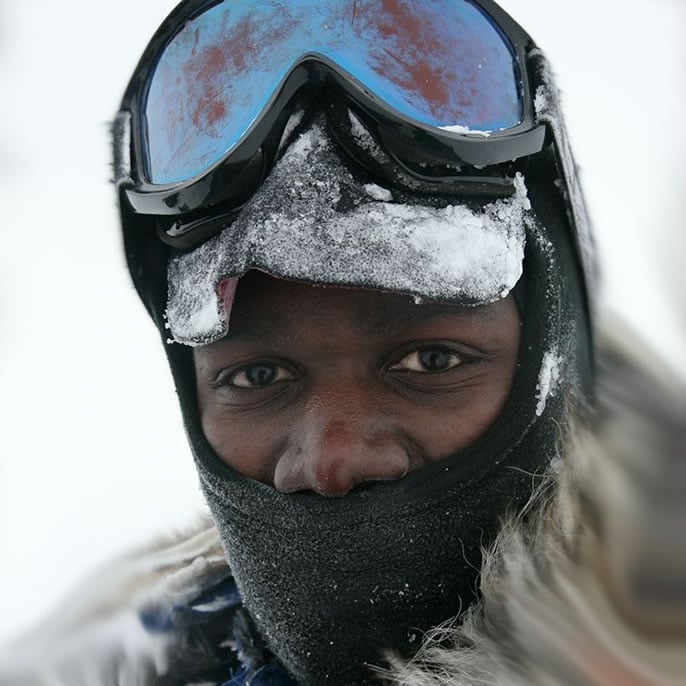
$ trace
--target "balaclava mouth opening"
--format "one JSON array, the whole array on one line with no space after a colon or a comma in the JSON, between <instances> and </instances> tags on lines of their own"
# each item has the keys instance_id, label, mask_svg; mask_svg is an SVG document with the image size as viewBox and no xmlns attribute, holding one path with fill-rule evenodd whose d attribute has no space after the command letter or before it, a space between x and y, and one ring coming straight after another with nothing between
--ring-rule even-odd
<instances>
[{"instance_id":1,"label":"balaclava mouth opening","mask_svg":"<svg viewBox=\"0 0 686 686\"><path fill-rule=\"evenodd\" d=\"M370 665L379 665L387 649L410 655L419 647L424 632L458 615L477 599L481 548L493 539L503 515L524 507L537 478L554 460L568 405L580 401L590 366L583 290L562 200L547 178L539 181L535 175L522 179L533 209L520 213L521 228L526 237L525 257L526 287L520 357L510 397L496 424L472 446L394 482L362 486L340 499L331 499L308 493L286 494L236 473L218 458L205 438L199 420L191 348L168 340L166 346L200 480L245 605L271 651L302 686L365 684L371 677ZM318 283L333 283L321 275L293 274L271 267L277 275ZM158 306L155 316L164 339L169 336ZM374 269L370 269L367 282L354 285L373 288ZM329 157L302 160L308 169ZM339 211L342 218L349 217L356 207ZM258 194L276 192L266 185ZM171 267L170 279L182 278ZM240 270L255 262L240 262Z\"/></svg>"}]
</instances>

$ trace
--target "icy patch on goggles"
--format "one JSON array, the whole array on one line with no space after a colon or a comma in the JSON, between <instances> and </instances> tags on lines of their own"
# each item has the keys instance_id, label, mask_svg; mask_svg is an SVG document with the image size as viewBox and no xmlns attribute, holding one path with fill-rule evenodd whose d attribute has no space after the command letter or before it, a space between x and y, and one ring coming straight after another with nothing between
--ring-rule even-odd
<instances>
[{"instance_id":1,"label":"icy patch on goggles","mask_svg":"<svg viewBox=\"0 0 686 686\"><path fill-rule=\"evenodd\" d=\"M332 142L318 123L293 142L261 188L231 225L195 250L169 261L167 321L174 341L190 345L208 344L226 335L229 325L223 294L227 282L255 268L278 277L315 284L365 288L410 295L420 300L468 305L485 304L506 296L521 277L525 242L525 222L530 205L522 176L517 178L515 195L474 210L464 204L441 207L397 203L374 199L365 185L357 182L336 155Z\"/></svg>"},{"instance_id":2,"label":"icy patch on goggles","mask_svg":"<svg viewBox=\"0 0 686 686\"><path fill-rule=\"evenodd\" d=\"M493 134L493 130L486 130L470 129L469 127L460 125L455 125L451 126L444 126L438 127L445 131L466 135L470 135L479 136L487 138Z\"/></svg>"}]
</instances>

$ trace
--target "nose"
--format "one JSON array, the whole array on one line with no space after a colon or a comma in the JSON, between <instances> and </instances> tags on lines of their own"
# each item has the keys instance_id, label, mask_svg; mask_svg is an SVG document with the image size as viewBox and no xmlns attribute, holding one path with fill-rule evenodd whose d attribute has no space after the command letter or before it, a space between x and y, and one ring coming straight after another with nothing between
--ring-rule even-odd
<instances>
[{"instance_id":1,"label":"nose","mask_svg":"<svg viewBox=\"0 0 686 686\"><path fill-rule=\"evenodd\" d=\"M402 440L383 417L366 414L364 410L342 415L339 409L332 412L320 411L310 412L294 430L292 437L277 463L274 476L274 485L281 492L292 492L308 490L330 497L342 497L356 486L365 482L394 480L402 477L409 471L410 459Z\"/></svg>"}]
</instances>

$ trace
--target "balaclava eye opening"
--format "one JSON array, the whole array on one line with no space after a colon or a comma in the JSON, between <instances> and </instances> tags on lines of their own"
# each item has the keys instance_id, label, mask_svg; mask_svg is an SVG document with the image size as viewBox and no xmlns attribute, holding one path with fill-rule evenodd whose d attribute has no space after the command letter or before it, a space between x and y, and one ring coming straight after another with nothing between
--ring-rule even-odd
<instances>
[{"instance_id":1,"label":"balaclava eye opening","mask_svg":"<svg viewBox=\"0 0 686 686\"><path fill-rule=\"evenodd\" d=\"M419 647L423 632L459 614L477 598L481 548L492 540L504 515L522 508L539 476L555 458L568 407L581 401L590 373L589 339L584 312L584 294L562 199L549 183L523 178L532 208L520 217L526 237L525 259L526 297L522 298L523 286L516 288L523 324L519 361L510 397L499 419L473 446L390 483L365 485L337 500L306 493L286 494L238 474L219 459L203 435L198 412L191 348L168 340L166 346L200 480L246 608L271 651L302 686L365 683L370 677L369 665L381 664L384 650L392 649L408 655ZM315 153L304 161L309 170L321 162ZM279 188L266 183L262 192L273 195ZM309 282L326 282L313 276ZM170 332L160 329L166 340Z\"/></svg>"}]
</instances>

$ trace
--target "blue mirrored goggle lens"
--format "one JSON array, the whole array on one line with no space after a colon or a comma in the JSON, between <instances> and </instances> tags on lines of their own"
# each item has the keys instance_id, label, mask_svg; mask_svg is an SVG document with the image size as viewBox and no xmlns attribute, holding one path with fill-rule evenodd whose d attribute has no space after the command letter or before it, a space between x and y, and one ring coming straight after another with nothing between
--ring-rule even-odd
<instances>
[{"instance_id":1,"label":"blue mirrored goggle lens","mask_svg":"<svg viewBox=\"0 0 686 686\"><path fill-rule=\"evenodd\" d=\"M522 120L521 86L512 46L487 15L467 0L291 0L286 1L236 0L216 5L185 25L166 47L151 76L143 111L147 136L147 179L154 184L181 183L202 174L230 153L262 113L286 77L305 56L319 56L401 116L429 127L464 127L472 131L503 131L518 126Z\"/></svg>"}]
</instances>

